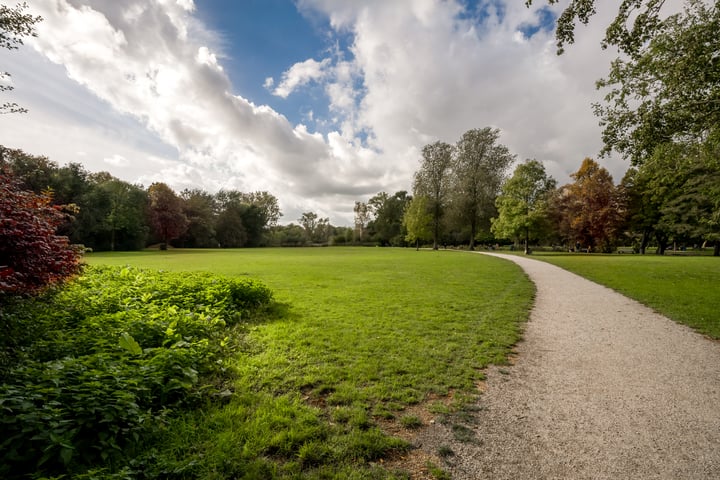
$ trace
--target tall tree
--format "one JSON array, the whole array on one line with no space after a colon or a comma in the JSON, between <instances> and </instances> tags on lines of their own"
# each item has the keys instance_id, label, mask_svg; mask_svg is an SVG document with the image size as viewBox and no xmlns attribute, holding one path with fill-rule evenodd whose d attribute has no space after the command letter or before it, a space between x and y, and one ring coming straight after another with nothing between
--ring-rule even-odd
<instances>
[{"instance_id":1,"label":"tall tree","mask_svg":"<svg viewBox=\"0 0 720 480\"><path fill-rule=\"evenodd\" d=\"M278 199L273 195L266 191L257 191L245 195L246 202L259 208L263 218L263 228L267 228L275 226L282 215L278 202Z\"/></svg>"},{"instance_id":2,"label":"tall tree","mask_svg":"<svg viewBox=\"0 0 720 480\"><path fill-rule=\"evenodd\" d=\"M374 219L372 222L372 226L375 232L375 237L381 245L385 245L400 246L404 244L404 240L405 234L402 222L405 209L411 198L406 191L400 191L390 196L385 192L381 192L369 199L368 204L373 213Z\"/></svg>"},{"instance_id":3,"label":"tall tree","mask_svg":"<svg viewBox=\"0 0 720 480\"><path fill-rule=\"evenodd\" d=\"M187 247L217 247L218 243L215 237L216 232L215 228L217 205L215 198L212 194L200 189L185 189L179 194L183 202L183 212L188 219L188 226L187 230L177 241L179 245Z\"/></svg>"},{"instance_id":4,"label":"tall tree","mask_svg":"<svg viewBox=\"0 0 720 480\"><path fill-rule=\"evenodd\" d=\"M0 166L4 165L8 166L13 173L14 178L20 182L21 188L32 191L36 193L40 193L52 187L54 182L54 178L58 170L58 165L44 156L40 156L29 154L19 149L11 149L0 145Z\"/></svg>"},{"instance_id":5,"label":"tall tree","mask_svg":"<svg viewBox=\"0 0 720 480\"><path fill-rule=\"evenodd\" d=\"M188 220L182 210L182 201L168 185L158 182L151 185L148 190L148 194L150 206L150 217L151 223L156 233L162 242L161 249L167 248L168 243L172 240L181 236L186 231L188 224Z\"/></svg>"},{"instance_id":6,"label":"tall tree","mask_svg":"<svg viewBox=\"0 0 720 480\"><path fill-rule=\"evenodd\" d=\"M219 244L224 248L237 248L244 247L248 240L248 233L243 220L244 210L248 205L237 201L228 203L223 210L219 213L216 224L216 234Z\"/></svg>"},{"instance_id":7,"label":"tall tree","mask_svg":"<svg viewBox=\"0 0 720 480\"><path fill-rule=\"evenodd\" d=\"M0 47L11 50L18 49L23 43L23 37L33 36L37 36L35 29L35 24L41 21L41 17L28 14L24 11L29 7L23 2L13 7L9 7L5 5L0 5ZM28 111L13 102L6 102L0 105L0 114L13 113L23 113ZM13 90L14 87L8 81L11 75L7 72L0 72L0 92Z\"/></svg>"},{"instance_id":8,"label":"tall tree","mask_svg":"<svg viewBox=\"0 0 720 480\"><path fill-rule=\"evenodd\" d=\"M618 188L623 216L622 228L625 234L636 246L639 254L645 254L648 246L655 235L658 243L657 253L663 254L667 244L667 234L660 227L658 222L661 216L659 199L649 186L649 178L645 175L641 174L637 168L631 167L624 176Z\"/></svg>"},{"instance_id":9,"label":"tall tree","mask_svg":"<svg viewBox=\"0 0 720 480\"><path fill-rule=\"evenodd\" d=\"M456 153L453 166L452 195L452 201L455 218L470 229L469 249L474 250L476 236L482 226L490 228L490 220L495 214L495 200L499 192L507 170L515 158L505 146L497 143L501 131L487 127L482 129L475 129L465 132L456 147Z\"/></svg>"},{"instance_id":10,"label":"tall tree","mask_svg":"<svg viewBox=\"0 0 720 480\"><path fill-rule=\"evenodd\" d=\"M432 215L432 233L434 250L438 249L441 232L441 225L445 211L448 194L450 190L450 172L452 165L453 146L449 144L439 141L424 146L422 150L422 159L420 168L414 175L413 193L414 197L422 196L426 198Z\"/></svg>"},{"instance_id":11,"label":"tall tree","mask_svg":"<svg viewBox=\"0 0 720 480\"><path fill-rule=\"evenodd\" d=\"M651 158L638 168L638 177L642 180L643 194L648 197L659 213L658 217L653 217L656 221L654 228L677 242L711 242L715 244L715 255L720 253L720 129L701 144L692 142L667 144L657 148ZM662 251L664 246L660 245Z\"/></svg>"},{"instance_id":12,"label":"tall tree","mask_svg":"<svg viewBox=\"0 0 720 480\"><path fill-rule=\"evenodd\" d=\"M684 13L674 15L659 24L657 35L640 49L637 56L620 58L614 61L608 78L598 81L598 88L611 88L603 103L594 106L603 128L604 153L614 149L637 165L649 158L657 146L678 141L704 142L710 132L720 124L720 55L720 5L716 2L708 3L701 0L688 0Z\"/></svg>"},{"instance_id":13,"label":"tall tree","mask_svg":"<svg viewBox=\"0 0 720 480\"><path fill-rule=\"evenodd\" d=\"M219 212L227 210L230 205L235 205L232 210L234 215L239 215L244 218L243 222L246 230L246 246L259 246L269 241L270 228L276 225L279 218L282 214L279 208L277 198L265 191L246 193L235 190L221 190L215 196L216 205Z\"/></svg>"},{"instance_id":14,"label":"tall tree","mask_svg":"<svg viewBox=\"0 0 720 480\"><path fill-rule=\"evenodd\" d=\"M298 220L303 228L305 232L306 239L309 241L312 241L315 231L317 224L318 219L318 215L314 212L304 212Z\"/></svg>"},{"instance_id":15,"label":"tall tree","mask_svg":"<svg viewBox=\"0 0 720 480\"><path fill-rule=\"evenodd\" d=\"M542 163L533 159L517 166L512 176L504 184L501 192L496 201L498 212L498 217L493 219L492 229L496 236L516 239L522 237L524 241L524 249L526 254L530 253L529 246L530 239L541 236L546 233L549 227L548 210L548 201L550 196L556 188L556 182L552 177L548 176Z\"/></svg>"},{"instance_id":16,"label":"tall tree","mask_svg":"<svg viewBox=\"0 0 720 480\"><path fill-rule=\"evenodd\" d=\"M354 207L354 212L355 214L354 219L356 236L356 240L361 243L363 242L364 238L365 230L370 220L371 216L371 210L367 203L363 202L356 201Z\"/></svg>"},{"instance_id":17,"label":"tall tree","mask_svg":"<svg viewBox=\"0 0 720 480\"><path fill-rule=\"evenodd\" d=\"M328 244L333 228L330 222L329 217L318 218L313 234L312 242L316 243L323 244Z\"/></svg>"},{"instance_id":18,"label":"tall tree","mask_svg":"<svg viewBox=\"0 0 720 480\"><path fill-rule=\"evenodd\" d=\"M628 55L633 55L650 39L656 34L660 20L660 11L667 0L622 0L618 9L618 13L606 30L606 34L601 44L604 49L612 45ZM558 54L563 54L566 44L574 44L576 24L588 25L591 17L596 13L595 0L570 0L558 19L556 25L556 38L558 50ZM560 0L547 0L549 4L556 4ZM526 0L526 5L531 5L534 0Z\"/></svg>"},{"instance_id":19,"label":"tall tree","mask_svg":"<svg viewBox=\"0 0 720 480\"><path fill-rule=\"evenodd\" d=\"M83 206L81 210L96 209L98 205L105 205L105 209L100 212L101 217L96 229L96 234L103 234L109 238L109 247L111 251L118 249L139 249L144 247L147 234L147 216L146 207L148 199L147 193L141 188L118 179L114 178L95 185L97 194L94 198L97 204Z\"/></svg>"},{"instance_id":20,"label":"tall tree","mask_svg":"<svg viewBox=\"0 0 720 480\"><path fill-rule=\"evenodd\" d=\"M609 251L617 233L620 222L617 193L611 176L608 171L590 158L586 158L577 172L570 175L575 181L563 190L564 200L563 205L565 209L563 215L567 218L566 223L570 230L568 234L571 240L579 243L584 247L593 249L598 248L604 251Z\"/></svg>"},{"instance_id":21,"label":"tall tree","mask_svg":"<svg viewBox=\"0 0 720 480\"><path fill-rule=\"evenodd\" d=\"M433 234L433 215L430 202L427 197L421 196L414 196L408 203L405 210L403 218L403 224L407 232L406 239L409 243L416 243L416 249L419 249L420 241L426 240L432 238Z\"/></svg>"}]
</instances>

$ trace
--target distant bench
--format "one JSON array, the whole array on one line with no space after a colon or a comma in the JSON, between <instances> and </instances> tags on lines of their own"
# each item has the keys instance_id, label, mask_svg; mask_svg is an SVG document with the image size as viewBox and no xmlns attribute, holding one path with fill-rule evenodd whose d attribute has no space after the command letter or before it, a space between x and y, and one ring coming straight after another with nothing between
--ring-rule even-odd
<instances>
[{"instance_id":1,"label":"distant bench","mask_svg":"<svg viewBox=\"0 0 720 480\"><path fill-rule=\"evenodd\" d=\"M632 247L620 247L617 249L617 253L620 254L634 254L635 252L634 248Z\"/></svg>"}]
</instances>

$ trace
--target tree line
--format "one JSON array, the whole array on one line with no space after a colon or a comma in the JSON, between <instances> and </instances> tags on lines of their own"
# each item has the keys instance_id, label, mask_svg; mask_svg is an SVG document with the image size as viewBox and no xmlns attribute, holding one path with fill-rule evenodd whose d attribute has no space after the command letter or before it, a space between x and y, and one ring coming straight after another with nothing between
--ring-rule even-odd
<instances>
[{"instance_id":1,"label":"tree line","mask_svg":"<svg viewBox=\"0 0 720 480\"><path fill-rule=\"evenodd\" d=\"M61 167L47 158L0 146L0 167L5 175L10 175L17 180L20 189L46 195L53 205L63 205L67 214L57 230L58 235L66 236L72 244L81 244L94 250L137 250L153 244L160 244L161 248L171 245L178 247L252 247L266 245L270 243L270 230L277 222L281 215L276 197L265 191L247 193L234 190L222 190L213 194L200 189L186 189L177 193L164 183L154 183L147 188L120 180L107 172L90 173L81 164L73 163Z\"/></svg>"},{"instance_id":2,"label":"tree line","mask_svg":"<svg viewBox=\"0 0 720 480\"><path fill-rule=\"evenodd\" d=\"M420 168L415 172L412 196L400 191L392 197L382 192L366 202L356 202L355 229L380 245L431 244L435 250L441 245L466 245L473 250L478 242L488 245L511 243L529 252L530 245L548 245L559 249L592 252L611 252L620 246L632 246L634 251L643 254L651 243L662 255L670 245L678 248L714 245L714 255L720 255L720 137L711 134L701 143L676 143L656 149L650 161L629 169L617 186L607 170L591 158L585 158L576 172L571 175L572 182L561 186L546 171L542 163L531 158L517 165L510 176L508 172L515 158L499 140L499 130L488 128L467 131L455 145L438 141L423 147Z\"/></svg>"},{"instance_id":3,"label":"tree line","mask_svg":"<svg viewBox=\"0 0 720 480\"><path fill-rule=\"evenodd\" d=\"M599 251L611 251L615 245L630 245L643 254L651 243L661 255L671 245L714 245L714 255L720 255L720 68L720 3L686 0L682 11L663 19L660 15L662 0L622 0L617 16L606 31L603 47L616 47L623 55L613 62L608 77L598 80L596 88L606 90L604 102L593 105L602 129L603 155L615 151L631 162L631 167L617 187L608 172L591 159L585 159L570 183L557 189L540 164L530 160L519 166L498 192L494 203L488 201L504 171L502 162L479 183L472 176L490 163L490 156L485 162L474 159L476 170L468 169L465 136L456 147L439 142L424 147L422 165L416 174L413 200L405 220L410 238L432 239L435 249L440 241L452 241L459 233L473 247L473 218L482 232L528 244L531 240ZM593 0L572 0L558 20L556 32L559 52L574 41L575 22L586 23L595 12ZM467 216L462 224L457 224L458 214ZM476 147L477 156L484 151Z\"/></svg>"}]
</instances>

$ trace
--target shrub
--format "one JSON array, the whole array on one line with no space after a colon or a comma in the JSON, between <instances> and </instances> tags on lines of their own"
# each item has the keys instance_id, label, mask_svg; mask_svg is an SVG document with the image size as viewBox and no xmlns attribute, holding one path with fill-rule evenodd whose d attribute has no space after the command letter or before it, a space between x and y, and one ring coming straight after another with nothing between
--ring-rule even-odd
<instances>
[{"instance_id":1,"label":"shrub","mask_svg":"<svg viewBox=\"0 0 720 480\"><path fill-rule=\"evenodd\" d=\"M17 339L12 346L21 346L13 356L4 351L3 359L12 358L12 365L4 365L0 390L0 477L20 478L31 472L53 476L65 472L77 474L95 465L113 469L135 455L145 446L154 430L161 429L168 416L214 399L224 398L229 392L227 358L238 347L238 322L272 300L272 293L263 285L249 280L231 279L205 274L170 274L127 268L92 268L59 291L15 302L8 311L2 313L20 324L33 325L30 338Z\"/></svg>"},{"instance_id":2,"label":"shrub","mask_svg":"<svg viewBox=\"0 0 720 480\"><path fill-rule=\"evenodd\" d=\"M63 212L63 206L52 206L52 196L49 192L39 195L33 192L21 190L17 181L10 175L0 170L0 294L34 293L49 285L63 281L77 273L80 268L81 247L69 243L67 237L56 235L56 229L66 221L67 214Z\"/></svg>"}]
</instances>

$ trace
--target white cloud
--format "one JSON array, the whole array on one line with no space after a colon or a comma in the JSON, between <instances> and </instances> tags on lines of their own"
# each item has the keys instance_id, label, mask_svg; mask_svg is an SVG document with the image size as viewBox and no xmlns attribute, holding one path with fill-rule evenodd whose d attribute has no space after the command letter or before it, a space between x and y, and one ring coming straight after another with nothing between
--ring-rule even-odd
<instances>
[{"instance_id":1,"label":"white cloud","mask_svg":"<svg viewBox=\"0 0 720 480\"><path fill-rule=\"evenodd\" d=\"M467 129L493 126L502 129L501 141L522 159L530 156L544 161L550 173L563 183L586 156L595 156L600 148L600 131L589 104L602 99L593 82L606 73L612 53L599 50L601 34L617 7L603 4L588 27L578 27L577 43L557 58L552 33L541 31L529 38L519 32L523 26L537 24L536 12L545 1L525 9L524 2L504 1L501 8L487 8L482 15L468 11L461 0L416 0L404 2L381 0L300 0L299 7L326 15L333 30L327 35L350 40L350 51L335 50L318 62L316 51L287 69L278 82L267 76L263 86L281 98L302 94L302 87L313 82L321 85L327 97L330 118L321 118L316 108L305 115L306 121L328 127L324 135L291 123L285 116L267 106L254 104L232 89L218 45L228 46L196 19L192 0L127 0L122 2L81 0L45 0L30 7L44 18L31 45L55 66L28 52L12 59L12 71L19 86L13 93L32 113L17 119L0 118L0 143L12 143L61 161L76 161L78 151L88 152L82 161L92 171L114 166L113 173L145 184L164 180L178 189L193 186L209 189L269 190L279 197L287 221L295 221L302 211L313 210L337 223L351 223L353 200L363 200L380 191L408 190L424 144L439 139L454 143ZM627 165L614 157L603 161L618 181ZM23 97L22 85L37 84L35 97Z\"/></svg>"},{"instance_id":2,"label":"white cloud","mask_svg":"<svg viewBox=\"0 0 720 480\"><path fill-rule=\"evenodd\" d=\"M112 156L104 158L104 162L113 166L118 167L128 167L129 163L128 159L121 155L116 154Z\"/></svg>"},{"instance_id":3,"label":"white cloud","mask_svg":"<svg viewBox=\"0 0 720 480\"><path fill-rule=\"evenodd\" d=\"M331 61L326 58L319 62L311 58L302 62L295 63L290 69L283 73L281 83L273 90L273 94L282 98L286 98L296 89L314 80L321 80L326 74L325 69ZM268 83L266 80L266 88Z\"/></svg>"}]
</instances>

